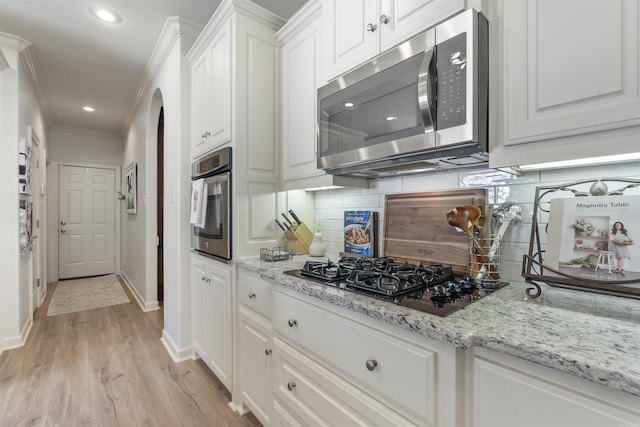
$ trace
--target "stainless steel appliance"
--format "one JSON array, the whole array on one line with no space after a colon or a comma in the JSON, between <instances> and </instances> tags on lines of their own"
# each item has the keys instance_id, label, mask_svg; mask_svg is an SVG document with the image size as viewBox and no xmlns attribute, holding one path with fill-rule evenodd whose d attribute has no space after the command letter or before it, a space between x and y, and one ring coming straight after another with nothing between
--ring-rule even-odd
<instances>
[{"instance_id":1,"label":"stainless steel appliance","mask_svg":"<svg viewBox=\"0 0 640 427\"><path fill-rule=\"evenodd\" d=\"M206 185L206 209L203 216L203 228L192 224L191 247L196 251L223 261L228 261L232 260L231 236L231 212L232 206L231 199L232 167L231 148L226 148L213 152L193 162L191 168L192 182L202 179Z\"/></svg>"},{"instance_id":2,"label":"stainless steel appliance","mask_svg":"<svg viewBox=\"0 0 640 427\"><path fill-rule=\"evenodd\" d=\"M435 169L447 169L483 165L488 162L487 144L488 84L488 26L486 18L475 10L469 9L383 54L366 64L336 79L318 90L318 167L332 174L362 177L384 177Z\"/></svg>"},{"instance_id":3,"label":"stainless steel appliance","mask_svg":"<svg viewBox=\"0 0 640 427\"><path fill-rule=\"evenodd\" d=\"M391 258L370 258L342 257L338 262L307 261L301 269L285 271L285 273L314 281L338 288L366 295L425 312L441 316L445 316L480 299L496 290L506 286L507 282L496 282L489 285L478 282L470 276L455 277L451 268L438 265L425 266L397 263Z\"/></svg>"}]
</instances>

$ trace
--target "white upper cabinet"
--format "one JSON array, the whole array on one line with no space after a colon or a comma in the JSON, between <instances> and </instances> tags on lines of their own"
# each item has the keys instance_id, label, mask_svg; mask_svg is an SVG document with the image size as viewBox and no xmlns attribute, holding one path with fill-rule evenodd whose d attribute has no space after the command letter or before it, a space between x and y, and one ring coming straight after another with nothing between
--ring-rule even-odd
<instances>
[{"instance_id":1,"label":"white upper cabinet","mask_svg":"<svg viewBox=\"0 0 640 427\"><path fill-rule=\"evenodd\" d=\"M321 69L321 39L320 24L321 20L319 3L315 3L314 8L303 15L297 15L296 27L291 33L289 27L284 27L278 35L286 37L282 46L282 120L283 164L282 175L283 181L322 175L323 171L316 168L316 126L317 112L316 91L321 82L318 76Z\"/></svg>"},{"instance_id":2,"label":"white upper cabinet","mask_svg":"<svg viewBox=\"0 0 640 427\"><path fill-rule=\"evenodd\" d=\"M464 9L465 0L325 0L324 4L326 53L327 72L330 79L358 65L398 44L421 31Z\"/></svg>"},{"instance_id":3,"label":"white upper cabinet","mask_svg":"<svg viewBox=\"0 0 640 427\"><path fill-rule=\"evenodd\" d=\"M509 0L497 2L496 14L490 18L491 43L492 93L493 122L490 149L490 167L501 167L639 151L635 148L640 122L640 74L638 69L640 60L640 40L638 36L639 4L633 0L591 0L587 2L543 0Z\"/></svg>"},{"instance_id":4,"label":"white upper cabinet","mask_svg":"<svg viewBox=\"0 0 640 427\"><path fill-rule=\"evenodd\" d=\"M230 141L231 137L231 27L230 20L217 31L207 48L196 58L192 62L192 125L191 132L192 158L197 157Z\"/></svg>"}]
</instances>

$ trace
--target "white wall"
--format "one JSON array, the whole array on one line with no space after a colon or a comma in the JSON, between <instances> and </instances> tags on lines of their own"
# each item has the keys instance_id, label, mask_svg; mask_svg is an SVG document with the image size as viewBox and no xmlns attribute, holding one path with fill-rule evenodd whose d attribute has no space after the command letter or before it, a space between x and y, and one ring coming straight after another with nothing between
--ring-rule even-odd
<instances>
[{"instance_id":1,"label":"white wall","mask_svg":"<svg viewBox=\"0 0 640 427\"><path fill-rule=\"evenodd\" d=\"M600 166L535 172L518 177L490 169L464 170L456 172L428 174L398 179L389 179L374 181L369 189L347 189L320 191L315 193L315 208L316 226L323 230L328 257L336 259L339 252L344 250L343 233L343 211L348 210L373 210L379 212L378 241L381 255L383 254L382 237L384 218L385 194L448 190L472 187L487 188L488 204L499 205L508 201L520 204L523 209L522 222L509 228L503 240L502 249L502 276L509 281L522 281L521 268L523 255L528 253L536 187L599 178L640 178L640 161ZM629 194L638 194L632 190Z\"/></svg>"},{"instance_id":2,"label":"white wall","mask_svg":"<svg viewBox=\"0 0 640 427\"><path fill-rule=\"evenodd\" d=\"M0 302L2 306L2 328L0 348L9 348L23 345L32 323L31 286L32 254L19 255L18 229L19 196L17 190L17 173L18 141L22 138L27 139L27 127L31 126L40 139L41 149L46 150L47 144L47 126L29 75L22 64L23 60L30 61L28 46L29 42L0 32L0 48L6 61L7 68L1 72L2 97L0 103L2 125L0 137L0 164L0 196L2 213L0 227L0 276L2 295Z\"/></svg>"},{"instance_id":3,"label":"white wall","mask_svg":"<svg viewBox=\"0 0 640 427\"><path fill-rule=\"evenodd\" d=\"M174 358L182 358L190 354L190 288L189 207L190 186L189 101L190 86L189 69L185 56L200 30L189 26L176 18L169 18L150 61L151 67L147 71L150 78L138 102L124 139L123 150L123 170L132 160L138 163L138 215L123 214L122 225L122 271L145 309L157 308L156 245L156 208L157 199L156 175L157 125L160 106L164 106L164 260L164 323L163 340Z\"/></svg>"},{"instance_id":4,"label":"white wall","mask_svg":"<svg viewBox=\"0 0 640 427\"><path fill-rule=\"evenodd\" d=\"M104 165L121 165L122 161L122 141L120 137L116 135L72 128L54 128L49 133L49 156L50 160L63 164L67 163L71 164Z\"/></svg>"}]
</instances>

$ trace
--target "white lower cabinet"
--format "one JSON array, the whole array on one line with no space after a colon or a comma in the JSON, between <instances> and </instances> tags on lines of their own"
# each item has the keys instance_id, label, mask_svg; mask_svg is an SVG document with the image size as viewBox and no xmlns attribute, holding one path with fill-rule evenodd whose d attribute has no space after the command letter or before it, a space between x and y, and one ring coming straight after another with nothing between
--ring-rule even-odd
<instances>
[{"instance_id":1,"label":"white lower cabinet","mask_svg":"<svg viewBox=\"0 0 640 427\"><path fill-rule=\"evenodd\" d=\"M403 332L334 306L295 295L276 291L274 295L274 349L276 369L275 390L277 398L296 416L303 420L305 424L320 425L455 425L462 422L459 404L462 391L457 380L464 370L464 361L460 351L450 346L424 338L417 342L409 340Z\"/></svg>"},{"instance_id":2,"label":"white lower cabinet","mask_svg":"<svg viewBox=\"0 0 640 427\"><path fill-rule=\"evenodd\" d=\"M468 390L469 417L472 421L469 425L475 427L540 427L570 427L616 427L640 425L640 398L579 378L498 352L479 348L469 351L470 377L470 386Z\"/></svg>"},{"instance_id":3,"label":"white lower cabinet","mask_svg":"<svg viewBox=\"0 0 640 427\"><path fill-rule=\"evenodd\" d=\"M278 400L296 416L287 416L282 425L326 426L413 426L413 423L394 412L384 405L334 373L315 362L280 339L274 337L274 352L276 368L275 381L275 393ZM280 411L286 415L286 411Z\"/></svg>"},{"instance_id":4,"label":"white lower cabinet","mask_svg":"<svg viewBox=\"0 0 640 427\"><path fill-rule=\"evenodd\" d=\"M273 335L271 321L273 306L273 294L272 285L258 276L248 272L239 270L238 277L239 325L238 337L239 343L238 359L240 396L243 404L265 426L272 425L273 389L272 385L273 371L272 340Z\"/></svg>"},{"instance_id":5,"label":"white lower cabinet","mask_svg":"<svg viewBox=\"0 0 640 427\"><path fill-rule=\"evenodd\" d=\"M192 338L194 357L200 357L225 386L232 392L232 301L231 297L232 275L231 267L217 261L211 260L196 254L192 254L191 283L192 311Z\"/></svg>"},{"instance_id":6,"label":"white lower cabinet","mask_svg":"<svg viewBox=\"0 0 640 427\"><path fill-rule=\"evenodd\" d=\"M240 330L239 334L240 346L239 362L240 366L240 384L243 403L263 425L269 425L271 417L272 391L272 335L271 326L241 306L240 311Z\"/></svg>"}]
</instances>

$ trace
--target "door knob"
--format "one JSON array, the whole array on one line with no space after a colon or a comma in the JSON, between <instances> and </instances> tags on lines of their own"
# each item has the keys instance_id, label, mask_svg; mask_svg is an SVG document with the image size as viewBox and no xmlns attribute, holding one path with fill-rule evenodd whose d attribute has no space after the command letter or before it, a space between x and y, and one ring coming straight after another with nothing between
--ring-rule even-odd
<instances>
[{"instance_id":1,"label":"door knob","mask_svg":"<svg viewBox=\"0 0 640 427\"><path fill-rule=\"evenodd\" d=\"M62 220L61 222L60 220L60 224L64 226L65 225L67 224L66 221Z\"/></svg>"}]
</instances>

